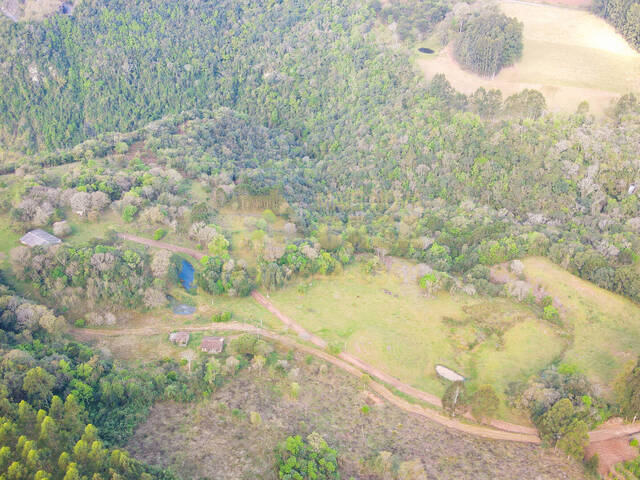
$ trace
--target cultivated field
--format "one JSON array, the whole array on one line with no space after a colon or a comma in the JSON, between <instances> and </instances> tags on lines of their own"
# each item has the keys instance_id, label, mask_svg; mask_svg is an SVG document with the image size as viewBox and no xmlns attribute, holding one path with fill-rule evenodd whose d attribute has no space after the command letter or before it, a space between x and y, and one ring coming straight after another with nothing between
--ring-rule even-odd
<instances>
[{"instance_id":1,"label":"cultivated field","mask_svg":"<svg viewBox=\"0 0 640 480\"><path fill-rule=\"evenodd\" d=\"M283 312L334 346L344 350L414 386L436 394L443 393L444 385L437 377L434 368L440 363L455 369L475 383L491 383L503 391L510 382L525 379L553 361L565 349L566 343L552 326L536 318L532 310L508 299L485 299L463 295L440 294L434 298L426 298L414 284L404 282L393 274L380 273L374 276L363 273L357 266L346 269L344 274L302 282L300 289L294 286L272 293L269 298Z\"/></svg>"},{"instance_id":2,"label":"cultivated field","mask_svg":"<svg viewBox=\"0 0 640 480\"><path fill-rule=\"evenodd\" d=\"M640 53L634 51L614 29L602 19L585 11L563 7L510 0L501 2L500 7L508 16L515 17L524 23L524 50L522 60L512 67L504 69L493 79L484 78L462 69L453 58L450 46L433 55L416 54L416 62L428 78L443 72L454 87L467 95L480 87L502 90L504 98L525 88L537 89L544 94L549 108L555 111L574 112L581 101L588 100L593 114L603 114L610 101L629 91L640 92Z\"/></svg>"}]
</instances>

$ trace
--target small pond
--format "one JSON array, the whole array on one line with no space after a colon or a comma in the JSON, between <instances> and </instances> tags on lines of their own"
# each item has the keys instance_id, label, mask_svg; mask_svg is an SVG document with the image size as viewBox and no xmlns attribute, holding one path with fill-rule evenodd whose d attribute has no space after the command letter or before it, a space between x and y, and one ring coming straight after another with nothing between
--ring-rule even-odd
<instances>
[{"instance_id":1,"label":"small pond","mask_svg":"<svg viewBox=\"0 0 640 480\"><path fill-rule=\"evenodd\" d=\"M172 309L173 313L179 315L190 315L196 312L196 308L197 307L184 304L177 304L179 305L175 305Z\"/></svg>"},{"instance_id":2,"label":"small pond","mask_svg":"<svg viewBox=\"0 0 640 480\"><path fill-rule=\"evenodd\" d=\"M179 303L177 299L171 295L167 295L170 305L170 307L173 313L179 315L192 315L197 309L195 305L191 305L183 303Z\"/></svg>"},{"instance_id":3,"label":"small pond","mask_svg":"<svg viewBox=\"0 0 640 480\"><path fill-rule=\"evenodd\" d=\"M436 52L432 49L425 47L420 47L418 50L419 52L427 54L432 54Z\"/></svg>"},{"instance_id":4,"label":"small pond","mask_svg":"<svg viewBox=\"0 0 640 480\"><path fill-rule=\"evenodd\" d=\"M186 260L182 260L181 268L178 276L183 286L186 290L190 290L194 288L194 268L192 264Z\"/></svg>"}]
</instances>

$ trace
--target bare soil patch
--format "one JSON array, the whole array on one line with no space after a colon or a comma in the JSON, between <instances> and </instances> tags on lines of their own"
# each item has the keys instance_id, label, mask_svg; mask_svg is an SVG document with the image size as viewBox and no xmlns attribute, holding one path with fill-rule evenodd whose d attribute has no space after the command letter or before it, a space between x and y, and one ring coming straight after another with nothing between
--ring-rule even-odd
<instances>
[{"instance_id":1,"label":"bare soil patch","mask_svg":"<svg viewBox=\"0 0 640 480\"><path fill-rule=\"evenodd\" d=\"M590 458L597 453L599 460L598 472L604 477L609 473L614 471L614 466L621 462L634 459L638 456L638 449L629 445L629 437L624 437L620 438L614 438L607 440L590 443L585 450L586 458Z\"/></svg>"}]
</instances>

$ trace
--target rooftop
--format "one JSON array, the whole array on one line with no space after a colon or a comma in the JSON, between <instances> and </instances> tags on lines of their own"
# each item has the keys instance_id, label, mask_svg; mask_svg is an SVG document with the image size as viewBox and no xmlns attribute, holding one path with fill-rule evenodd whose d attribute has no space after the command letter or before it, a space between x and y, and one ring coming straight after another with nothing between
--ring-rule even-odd
<instances>
[{"instance_id":1,"label":"rooftop","mask_svg":"<svg viewBox=\"0 0 640 480\"><path fill-rule=\"evenodd\" d=\"M41 246L49 246L61 243L63 241L55 236L41 229L36 229L26 233L22 238L21 236L20 242L30 247Z\"/></svg>"},{"instance_id":2,"label":"rooftop","mask_svg":"<svg viewBox=\"0 0 640 480\"><path fill-rule=\"evenodd\" d=\"M224 337L216 337L206 336L202 338L201 349L205 351L219 353L222 351L224 343Z\"/></svg>"}]
</instances>

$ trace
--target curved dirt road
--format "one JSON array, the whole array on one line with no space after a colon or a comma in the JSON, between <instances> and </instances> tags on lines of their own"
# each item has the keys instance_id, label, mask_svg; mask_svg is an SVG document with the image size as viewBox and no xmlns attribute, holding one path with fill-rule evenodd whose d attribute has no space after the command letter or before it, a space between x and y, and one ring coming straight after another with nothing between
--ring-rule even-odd
<instances>
[{"instance_id":1,"label":"curved dirt road","mask_svg":"<svg viewBox=\"0 0 640 480\"><path fill-rule=\"evenodd\" d=\"M423 391L411 386L388 374L382 370L366 363L357 357L347 352L341 352L337 356L343 360L355 366L359 369L371 376L412 397L425 402L439 408L442 407L441 399L435 395ZM321 348L327 348L327 343L323 339L307 331L290 317L279 311L275 305L268 299L258 292L254 290L252 297L300 336L303 339L308 341ZM537 437L537 429L530 427L497 420L492 420L487 424L495 428L509 432L525 434ZM468 412L465 417L472 421L473 418Z\"/></svg>"},{"instance_id":2,"label":"curved dirt road","mask_svg":"<svg viewBox=\"0 0 640 480\"><path fill-rule=\"evenodd\" d=\"M344 362L339 362L335 357L323 351L304 346L277 334L248 325L234 323L232 328L226 329L258 333L264 336L315 355L355 375L361 375L363 372L386 383L401 392L440 408L441 400L436 396L415 388L345 352L341 352L338 356ZM412 411L449 427L488 438L534 443L541 443L535 428L492 419L489 425L505 434L521 435L517 438L500 438L495 435L501 432L478 425L471 425L448 418L434 411L422 408L401 399L376 382L372 382L371 387L391 403L407 411ZM266 298L255 290L251 295L256 301L273 314L303 339L323 349L327 347L327 343L319 337L310 333L295 321L281 312ZM635 423L595 429L589 433L590 442L597 442L626 436L640 432L640 421ZM120 238L154 247L189 255L197 259L204 257L204 253L196 250L121 232ZM157 328L151 330L147 329L119 330L71 330L79 335L83 332L92 332L96 335L106 335L110 332L115 335L132 334L148 334L159 333ZM183 327L187 331L225 329L218 325L205 327ZM419 408L422 413L413 410ZM169 331L167 326L163 331ZM377 388L384 389L378 392ZM467 418L472 419L468 413Z\"/></svg>"},{"instance_id":3,"label":"curved dirt road","mask_svg":"<svg viewBox=\"0 0 640 480\"><path fill-rule=\"evenodd\" d=\"M409 402L395 395L384 386L372 380L367 387L394 405L406 411L427 418L447 427L466 433L489 439L538 444L540 441L538 437L534 435L497 430L484 426L464 423L458 420L447 417L435 411ZM287 337L251 325L234 322L224 324L216 323L206 325L188 326L181 326L179 330L188 332L213 330L228 331L238 331L257 334L286 346L317 357L339 368L356 377L361 378L364 372L351 364L320 349L301 344ZM71 329L70 333L79 339L86 340L97 337L105 337L125 335L151 335L161 333L168 333L177 329L170 326L158 326L133 329Z\"/></svg>"},{"instance_id":4,"label":"curved dirt road","mask_svg":"<svg viewBox=\"0 0 640 480\"><path fill-rule=\"evenodd\" d=\"M441 398L415 388L407 384L377 368L366 363L355 356L345 352L341 352L338 357L373 377L378 379L398 390L410 396L440 408L442 407ZM640 432L640 422L627 424L601 426L588 433L590 442L599 442L628 436ZM275 315L284 323L301 336L319 346L326 346L326 341L308 332L291 318L279 311L275 305L262 295L257 292L252 292L253 298ZM508 432L521 434L536 438L535 444L540 442L536 428L493 419L488 425L496 429ZM466 419L474 420L470 414L465 414ZM436 419L440 423L447 425L445 422ZM450 418L439 416L446 420L451 420ZM470 433L470 430L464 430Z\"/></svg>"}]
</instances>

